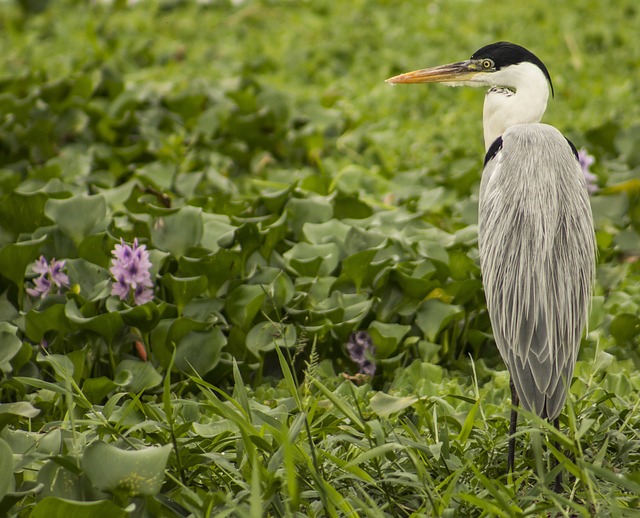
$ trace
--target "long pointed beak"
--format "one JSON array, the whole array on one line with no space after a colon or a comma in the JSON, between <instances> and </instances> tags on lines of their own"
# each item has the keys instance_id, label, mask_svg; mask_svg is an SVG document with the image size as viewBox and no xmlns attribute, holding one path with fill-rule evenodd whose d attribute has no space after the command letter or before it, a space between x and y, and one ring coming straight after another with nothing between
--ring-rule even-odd
<instances>
[{"instance_id":1,"label":"long pointed beak","mask_svg":"<svg viewBox=\"0 0 640 518\"><path fill-rule=\"evenodd\" d=\"M398 75L387 79L386 82L393 84L443 83L465 83L470 81L481 69L477 63L470 60L468 60L425 69L418 70Z\"/></svg>"}]
</instances>

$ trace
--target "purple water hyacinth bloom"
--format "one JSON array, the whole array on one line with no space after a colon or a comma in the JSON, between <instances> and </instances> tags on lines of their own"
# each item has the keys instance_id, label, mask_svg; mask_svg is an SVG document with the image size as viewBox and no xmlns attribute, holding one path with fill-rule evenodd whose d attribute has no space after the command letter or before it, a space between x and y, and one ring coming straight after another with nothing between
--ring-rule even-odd
<instances>
[{"instance_id":1,"label":"purple water hyacinth bloom","mask_svg":"<svg viewBox=\"0 0 640 518\"><path fill-rule=\"evenodd\" d=\"M578 158L585 180L589 194L593 194L598 192L599 188L597 184L598 177L594 174L590 172L589 167L595 163L595 158L591 155L589 155L586 149L583 148L578 151Z\"/></svg>"},{"instance_id":2,"label":"purple water hyacinth bloom","mask_svg":"<svg viewBox=\"0 0 640 518\"><path fill-rule=\"evenodd\" d=\"M114 257L111 261L112 265L110 271L114 278L112 285L112 294L117 296L122 300L132 300L135 305L140 305L153 300L154 296L150 272L151 264L148 252L145 245L139 245L136 237L132 246L126 245L122 239L120 244L116 244L112 253Z\"/></svg>"},{"instance_id":3,"label":"purple water hyacinth bloom","mask_svg":"<svg viewBox=\"0 0 640 518\"><path fill-rule=\"evenodd\" d=\"M52 291L55 285L56 291L61 288L70 286L68 276L64 273L65 261L56 261L54 257L49 264L43 255L32 266L32 270L39 275L33 279L34 288L26 288L26 292L33 297L45 298Z\"/></svg>"},{"instance_id":4,"label":"purple water hyacinth bloom","mask_svg":"<svg viewBox=\"0 0 640 518\"><path fill-rule=\"evenodd\" d=\"M351 360L359 366L360 373L372 376L375 374L376 366L374 362L370 359L375 355L375 347L369 333L365 331L356 331L351 334L347 344L347 349L349 353Z\"/></svg>"}]
</instances>

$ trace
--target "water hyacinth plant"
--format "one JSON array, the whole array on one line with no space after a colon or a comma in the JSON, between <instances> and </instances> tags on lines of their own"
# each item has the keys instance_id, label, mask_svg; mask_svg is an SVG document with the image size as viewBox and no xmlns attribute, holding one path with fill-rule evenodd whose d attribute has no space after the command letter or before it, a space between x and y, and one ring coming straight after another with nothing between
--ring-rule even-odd
<instances>
[{"instance_id":1,"label":"water hyacinth plant","mask_svg":"<svg viewBox=\"0 0 640 518\"><path fill-rule=\"evenodd\" d=\"M62 271L65 266L65 261L56 261L54 257L50 264L43 255L33 264L32 269L38 276L33 279L34 288L28 287L25 291L34 298L44 298L51 293L55 293L63 287L69 287L69 280L67 275Z\"/></svg>"},{"instance_id":2,"label":"water hyacinth plant","mask_svg":"<svg viewBox=\"0 0 640 518\"><path fill-rule=\"evenodd\" d=\"M149 258L149 253L146 249L146 245L139 245L136 237L133 242L133 246L126 245L122 239L120 244L116 244L112 252L113 256L110 271L114 278L112 285L112 295L116 295L122 300L134 305L141 305L152 300L154 296L150 271L151 265Z\"/></svg>"},{"instance_id":3,"label":"water hyacinth plant","mask_svg":"<svg viewBox=\"0 0 640 518\"><path fill-rule=\"evenodd\" d=\"M347 347L351 360L358 365L360 373L371 376L375 375L376 365L372 358L374 357L376 350L371 337L369 333L365 331L357 331L352 333L347 343Z\"/></svg>"},{"instance_id":4,"label":"water hyacinth plant","mask_svg":"<svg viewBox=\"0 0 640 518\"><path fill-rule=\"evenodd\" d=\"M637 178L640 104L634 101L640 70L629 65L636 35L637 2L584 2L577 17L574 5L536 1L469 9L469 2L178 2L70 1L0 2L0 57L2 76L0 154L0 507L7 516L557 516L630 516L640 508L640 404L640 315ZM388 88L383 79L411 64L457 56L447 41L463 50L492 36L520 39L548 62L559 91L548 118L595 157L600 191L591 199L600 247L596 300L571 383L572 410L564 414L562 447L546 454L556 432L524 417L515 477L506 477L509 398L508 377L492 338L477 258L477 196L483 148L477 111L485 92L422 91ZM37 289L32 265L41 255L61 261L70 284ZM556 459L572 473L565 494L553 495L542 468ZM532 21L540 35L530 39Z\"/></svg>"}]
</instances>

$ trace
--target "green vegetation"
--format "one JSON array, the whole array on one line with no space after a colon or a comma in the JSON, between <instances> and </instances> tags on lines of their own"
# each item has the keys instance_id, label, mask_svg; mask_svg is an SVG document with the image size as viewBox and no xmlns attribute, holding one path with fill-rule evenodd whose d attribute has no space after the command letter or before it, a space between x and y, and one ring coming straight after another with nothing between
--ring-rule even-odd
<instances>
[{"instance_id":1,"label":"green vegetation","mask_svg":"<svg viewBox=\"0 0 640 518\"><path fill-rule=\"evenodd\" d=\"M471 1L221 1L97 2L2 0L0 14L0 515L15 516L498 516L637 516L640 511L640 276L637 259L640 252L640 69L637 62L639 8L633 0L605 1L498 3ZM506 476L509 379L493 343L477 264L476 207L482 158L481 91L427 87L389 87L383 80L399 72L466 58L480 46L504 38L531 48L549 66L556 92L545 119L594 156L600 190L592 199L600 255L590 329L583 343L560 434L532 415L521 419L516 474ZM148 250L155 298L139 305L112 294L113 247L136 240ZM348 354L347 343L355 331L367 331L375 344L375 375L366 377ZM39 257L65 262L62 270L41 274L32 269ZM554 456L565 471L565 493L552 493ZM51 279L61 283L39 297Z\"/></svg>"}]
</instances>

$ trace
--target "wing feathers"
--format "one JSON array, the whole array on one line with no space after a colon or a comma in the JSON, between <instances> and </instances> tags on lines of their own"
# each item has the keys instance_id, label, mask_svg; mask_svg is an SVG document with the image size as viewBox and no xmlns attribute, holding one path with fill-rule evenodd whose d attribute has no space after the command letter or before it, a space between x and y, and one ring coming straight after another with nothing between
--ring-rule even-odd
<instances>
[{"instance_id":1,"label":"wing feathers","mask_svg":"<svg viewBox=\"0 0 640 518\"><path fill-rule=\"evenodd\" d=\"M523 406L544 417L555 418L564 405L589 307L594 270L595 250L592 218L585 183L579 166L566 140L555 128L542 124L524 124L509 128L502 137L502 147L486 165L481 181L479 220L479 241L482 271L489 312L498 348L508 368Z\"/></svg>"}]
</instances>

